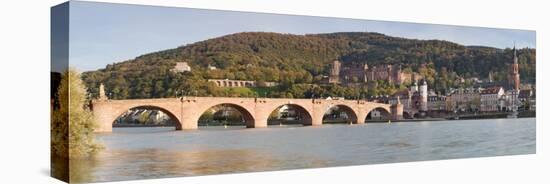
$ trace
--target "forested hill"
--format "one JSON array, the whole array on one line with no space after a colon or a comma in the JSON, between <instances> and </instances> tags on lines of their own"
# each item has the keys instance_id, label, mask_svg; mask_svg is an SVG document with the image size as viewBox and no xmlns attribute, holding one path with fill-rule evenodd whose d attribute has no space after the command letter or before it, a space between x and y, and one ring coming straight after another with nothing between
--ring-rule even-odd
<instances>
[{"instance_id":1,"label":"forested hill","mask_svg":"<svg viewBox=\"0 0 550 184\"><path fill-rule=\"evenodd\" d=\"M280 82L284 87L289 88L294 84L319 83L324 75L328 75L331 61L338 59L346 63L359 62L371 65L383 64L400 64L407 70L417 71L421 64L426 64L432 72L424 72L430 83L434 83L436 78L449 80L455 76L486 78L489 72L493 72L493 77L497 80L506 80L507 65L512 62L512 50L477 46L469 47L446 41L408 39L388 36L377 33L354 32L322 34L300 35L258 32L244 32L201 41L176 48L143 55L131 60L108 65L103 69L84 73L83 78L94 96L97 95L97 86L103 82L114 98L145 98L174 96L178 90L192 90L207 95L217 95L213 86L206 84L205 79L214 78ZM535 49L518 49L522 81L535 82ZM187 61L193 69L191 73L170 73L176 62ZM217 70L207 70L208 65L218 68Z\"/></svg>"}]
</instances>

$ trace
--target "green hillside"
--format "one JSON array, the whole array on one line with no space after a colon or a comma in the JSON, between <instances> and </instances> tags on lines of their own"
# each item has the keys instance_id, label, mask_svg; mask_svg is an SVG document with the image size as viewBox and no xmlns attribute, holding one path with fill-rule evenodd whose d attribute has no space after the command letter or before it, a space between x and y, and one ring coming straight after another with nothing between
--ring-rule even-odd
<instances>
[{"instance_id":1,"label":"green hillside","mask_svg":"<svg viewBox=\"0 0 550 184\"><path fill-rule=\"evenodd\" d=\"M491 71L495 80L505 81L507 66L512 60L512 49L499 49L487 47L468 47L446 41L434 40L420 40L392 37L377 33L361 33L357 32L304 35L298 35L260 32L246 32L219 37L190 44L176 48L143 55L134 59L108 65L103 69L84 73L83 78L94 97L98 95L97 89L100 83L104 83L109 94L116 99L169 97L184 94L194 94L204 96L251 96L251 94L263 96L307 98L313 95L357 97L367 94L373 95L390 93L403 86L393 86L380 83L376 89L369 89L365 86L348 87L320 85L323 75L328 75L330 61L337 59L346 63L359 62L371 65L384 64L401 64L405 69L421 73L427 78L430 86L439 86L437 90L442 91L454 85L452 82L457 76L486 78ZM242 90L230 90L217 87L205 81L210 78L280 82L281 86L270 89L261 89L263 94L257 94L258 89ZM522 81L535 83L535 49L519 49L518 51ZM192 68L192 72L180 73L170 72L176 62L187 61ZM208 65L217 67L217 70L207 70ZM418 70L423 63L427 68Z\"/></svg>"}]
</instances>

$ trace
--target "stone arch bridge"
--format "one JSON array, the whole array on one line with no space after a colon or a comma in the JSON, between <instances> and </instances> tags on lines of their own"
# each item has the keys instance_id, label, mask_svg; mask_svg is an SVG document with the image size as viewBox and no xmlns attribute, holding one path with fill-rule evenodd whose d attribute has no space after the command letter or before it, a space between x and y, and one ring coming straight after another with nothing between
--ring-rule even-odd
<instances>
[{"instance_id":1,"label":"stone arch bridge","mask_svg":"<svg viewBox=\"0 0 550 184\"><path fill-rule=\"evenodd\" d=\"M176 121L176 130L190 130L197 129L199 117L206 111L212 107L219 105L227 105L233 107L239 111L248 127L253 128L267 127L267 122L270 114L279 107L286 105L291 106L305 116L302 120L304 125L322 125L323 116L331 107L338 106L347 113L353 123L358 124L364 124L368 113L375 109L385 112L391 119L399 119L402 115L402 108L395 108L396 105L369 102L362 100L338 100L316 99L298 99L276 98L245 98L223 97L183 97L181 98L138 99L122 100L111 100L103 99L93 100L91 105L93 113L99 125L95 132L111 132L114 121L121 115L131 109L136 108L142 108L160 110L167 114Z\"/></svg>"}]
</instances>

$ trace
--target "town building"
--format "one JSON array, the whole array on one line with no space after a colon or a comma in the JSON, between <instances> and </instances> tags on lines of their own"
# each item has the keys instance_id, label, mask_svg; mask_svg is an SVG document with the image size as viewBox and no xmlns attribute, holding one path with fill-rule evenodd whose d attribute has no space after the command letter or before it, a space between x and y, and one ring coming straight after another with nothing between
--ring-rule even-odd
<instances>
[{"instance_id":1,"label":"town building","mask_svg":"<svg viewBox=\"0 0 550 184\"><path fill-rule=\"evenodd\" d=\"M502 110L507 111L518 111L519 107L521 104L518 97L519 97L520 90L510 89L505 92L505 108Z\"/></svg>"},{"instance_id":2,"label":"town building","mask_svg":"<svg viewBox=\"0 0 550 184\"><path fill-rule=\"evenodd\" d=\"M448 107L447 106L447 97L443 95L439 95L432 92L428 96L427 104L428 108L428 111L447 111Z\"/></svg>"},{"instance_id":3,"label":"town building","mask_svg":"<svg viewBox=\"0 0 550 184\"><path fill-rule=\"evenodd\" d=\"M480 111L483 112L496 112L501 110L502 104L502 99L505 94L504 90L503 88L499 86L494 86L496 87L492 87L481 90L480 97Z\"/></svg>"},{"instance_id":4,"label":"town building","mask_svg":"<svg viewBox=\"0 0 550 184\"><path fill-rule=\"evenodd\" d=\"M532 111L536 111L536 88L533 88L531 93L532 93L530 98L529 99L529 110Z\"/></svg>"},{"instance_id":5,"label":"town building","mask_svg":"<svg viewBox=\"0 0 550 184\"><path fill-rule=\"evenodd\" d=\"M173 69L170 71L175 72L189 72L191 71L191 67L189 66L187 62L177 62Z\"/></svg>"},{"instance_id":6,"label":"town building","mask_svg":"<svg viewBox=\"0 0 550 184\"><path fill-rule=\"evenodd\" d=\"M533 101L533 94L532 90L528 89L524 89L519 91L518 99L520 103L519 106L520 109L525 110L530 110L531 104Z\"/></svg>"},{"instance_id":7,"label":"town building","mask_svg":"<svg viewBox=\"0 0 550 184\"><path fill-rule=\"evenodd\" d=\"M479 111L480 107L480 103L481 95L480 97L481 88L458 88L460 89L453 90L449 96L446 98L449 98L451 107L450 109L451 111L464 112L475 112Z\"/></svg>"},{"instance_id":8,"label":"town building","mask_svg":"<svg viewBox=\"0 0 550 184\"><path fill-rule=\"evenodd\" d=\"M428 105L428 109L427 116L432 117L446 117L448 113L447 113L450 108L447 98L445 95L436 94L435 92L431 91L428 94L428 99L427 103Z\"/></svg>"}]
</instances>

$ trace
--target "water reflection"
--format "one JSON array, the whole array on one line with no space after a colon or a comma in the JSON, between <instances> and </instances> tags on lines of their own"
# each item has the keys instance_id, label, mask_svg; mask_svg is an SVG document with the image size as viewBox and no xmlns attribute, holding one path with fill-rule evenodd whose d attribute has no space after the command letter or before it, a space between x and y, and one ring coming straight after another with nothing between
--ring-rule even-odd
<instances>
[{"instance_id":1,"label":"water reflection","mask_svg":"<svg viewBox=\"0 0 550 184\"><path fill-rule=\"evenodd\" d=\"M142 128L116 128L112 134L101 134L97 136L98 141L103 142L107 148L94 158L86 160L70 160L72 182L88 182L111 181L153 178L206 175L228 173L250 172L352 165L371 164L458 158L478 157L535 153L535 118L529 119L501 120L480 120L409 123L383 123L363 125L326 125L318 127L287 126L258 129L243 129L239 127L208 127L195 131L175 131L171 128L156 127Z\"/></svg>"},{"instance_id":2,"label":"water reflection","mask_svg":"<svg viewBox=\"0 0 550 184\"><path fill-rule=\"evenodd\" d=\"M175 176L183 176L206 175L225 173L252 172L274 170L278 168L323 167L327 166L326 162L312 158L301 158L301 162L306 161L310 163L307 165L284 165L289 160L281 160L272 158L270 154L262 153L251 150L220 150L198 151L187 151L183 152L162 150L158 149L146 149L142 150L114 150L107 151L94 158L86 160L75 160L71 162L71 182L86 182L112 181L138 179L143 178L157 178Z\"/></svg>"},{"instance_id":3,"label":"water reflection","mask_svg":"<svg viewBox=\"0 0 550 184\"><path fill-rule=\"evenodd\" d=\"M89 159L71 159L69 162L70 168L69 166L70 172L70 179L71 183L85 183L91 181L95 181L94 170L98 165L99 160L95 158L91 158Z\"/></svg>"}]
</instances>

